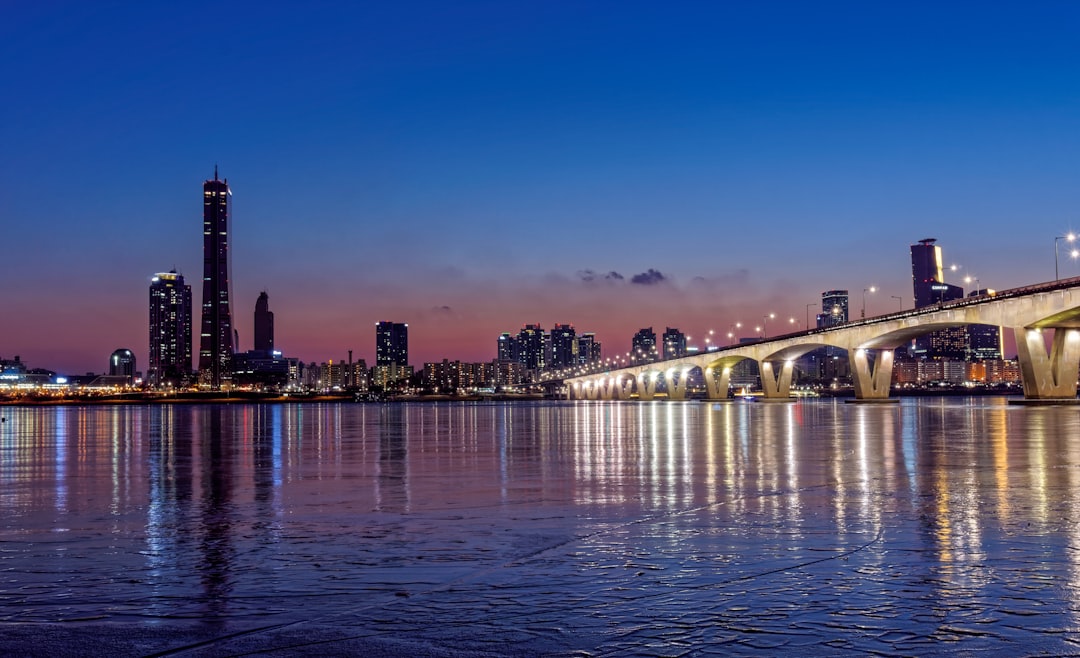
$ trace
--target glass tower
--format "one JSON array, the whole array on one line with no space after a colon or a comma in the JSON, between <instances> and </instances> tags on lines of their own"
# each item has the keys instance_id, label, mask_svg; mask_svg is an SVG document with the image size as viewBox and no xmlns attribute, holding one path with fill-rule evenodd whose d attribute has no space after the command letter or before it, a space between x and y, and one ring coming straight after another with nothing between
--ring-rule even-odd
<instances>
[{"instance_id":1,"label":"glass tower","mask_svg":"<svg viewBox=\"0 0 1080 658\"><path fill-rule=\"evenodd\" d=\"M230 304L230 285L231 253L229 247L230 236L231 194L226 180L219 180L216 166L214 179L205 181L203 201L204 267L202 303L202 317L199 358L200 384L217 390L232 380L230 366L234 348L234 335Z\"/></svg>"},{"instance_id":2,"label":"glass tower","mask_svg":"<svg viewBox=\"0 0 1080 658\"><path fill-rule=\"evenodd\" d=\"M192 370L192 297L190 285L185 284L184 277L174 270L167 273L158 273L153 277L149 292L149 362L147 376L150 386L182 385Z\"/></svg>"}]
</instances>

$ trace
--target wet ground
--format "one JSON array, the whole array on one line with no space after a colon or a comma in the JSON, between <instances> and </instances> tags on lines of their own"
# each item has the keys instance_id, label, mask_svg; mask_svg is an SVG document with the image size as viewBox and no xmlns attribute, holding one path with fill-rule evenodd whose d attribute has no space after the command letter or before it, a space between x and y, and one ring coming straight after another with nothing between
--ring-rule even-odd
<instances>
[{"instance_id":1,"label":"wet ground","mask_svg":"<svg viewBox=\"0 0 1080 658\"><path fill-rule=\"evenodd\" d=\"M0 434L0 651L6 655L629 655L1045 655L1080 654L1080 409L1007 407L1002 400L948 398L872 407L813 400L783 405L678 403L454 404L7 408Z\"/></svg>"}]
</instances>

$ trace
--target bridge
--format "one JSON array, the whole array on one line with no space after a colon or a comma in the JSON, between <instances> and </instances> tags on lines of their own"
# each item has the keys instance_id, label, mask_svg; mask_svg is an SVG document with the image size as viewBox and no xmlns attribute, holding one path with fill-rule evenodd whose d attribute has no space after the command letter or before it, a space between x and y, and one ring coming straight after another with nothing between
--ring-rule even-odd
<instances>
[{"instance_id":1,"label":"bridge","mask_svg":"<svg viewBox=\"0 0 1080 658\"><path fill-rule=\"evenodd\" d=\"M732 366L748 358L757 364L765 399L789 399L795 359L813 350L830 346L848 351L856 400L888 400L892 375L894 351L918 336L939 330L974 324L994 325L1014 330L1024 395L1029 400L1076 400L1080 357L1080 276L848 322L839 326L796 332L683 357L664 360L565 379L568 399L653 400L663 380L668 400L685 400L690 376L695 369L701 372L709 399L727 399ZM1048 350L1046 331L1054 330Z\"/></svg>"}]
</instances>

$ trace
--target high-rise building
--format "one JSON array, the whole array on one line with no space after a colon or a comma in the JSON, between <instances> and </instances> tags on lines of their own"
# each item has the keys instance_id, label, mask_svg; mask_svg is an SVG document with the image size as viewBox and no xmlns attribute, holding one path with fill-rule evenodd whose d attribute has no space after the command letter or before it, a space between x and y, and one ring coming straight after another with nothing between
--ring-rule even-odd
<instances>
[{"instance_id":1,"label":"high-rise building","mask_svg":"<svg viewBox=\"0 0 1080 658\"><path fill-rule=\"evenodd\" d=\"M158 273L152 279L149 291L149 356L147 372L148 383L152 386L179 385L185 382L192 369L192 297L190 285L185 284L184 277L174 270L167 273Z\"/></svg>"},{"instance_id":2,"label":"high-rise building","mask_svg":"<svg viewBox=\"0 0 1080 658\"><path fill-rule=\"evenodd\" d=\"M231 381L230 361L234 350L234 331L231 319L230 288L231 253L229 247L230 240L231 194L226 180L219 180L216 166L214 179L204 182L203 202L204 268L202 302L202 316L199 358L200 383L215 390Z\"/></svg>"},{"instance_id":3,"label":"high-rise building","mask_svg":"<svg viewBox=\"0 0 1080 658\"><path fill-rule=\"evenodd\" d=\"M134 355L130 349L121 348L114 351L109 360L108 375L112 377L126 377L128 385L134 383L136 372L136 360Z\"/></svg>"},{"instance_id":4,"label":"high-rise building","mask_svg":"<svg viewBox=\"0 0 1080 658\"><path fill-rule=\"evenodd\" d=\"M262 291L259 296L255 305L254 318L254 350L268 353L274 351L274 314L268 309L268 292Z\"/></svg>"},{"instance_id":5,"label":"high-rise building","mask_svg":"<svg viewBox=\"0 0 1080 658\"><path fill-rule=\"evenodd\" d=\"M518 335L519 361L527 371L537 371L543 369L546 362L545 355L545 333L540 324L525 324Z\"/></svg>"},{"instance_id":6,"label":"high-rise building","mask_svg":"<svg viewBox=\"0 0 1080 658\"><path fill-rule=\"evenodd\" d=\"M632 337L631 363L636 364L652 362L658 360L656 335L651 326L640 330Z\"/></svg>"},{"instance_id":7,"label":"high-rise building","mask_svg":"<svg viewBox=\"0 0 1080 658\"><path fill-rule=\"evenodd\" d=\"M935 239L928 238L910 246L913 277L913 286L915 309L943 302L957 300L963 298L963 291L961 287L945 283L942 262L942 252ZM963 359L967 349L967 330L963 326L941 330L920 336L915 340L915 354L923 358L950 359Z\"/></svg>"},{"instance_id":8,"label":"high-rise building","mask_svg":"<svg viewBox=\"0 0 1080 658\"><path fill-rule=\"evenodd\" d=\"M817 317L817 328L826 328L840 325L848 322L849 314L849 297L848 290L830 290L822 293L821 312Z\"/></svg>"},{"instance_id":9,"label":"high-rise building","mask_svg":"<svg viewBox=\"0 0 1080 658\"><path fill-rule=\"evenodd\" d=\"M666 327L665 331L662 338L663 342L663 358L668 359L686 356L687 352L686 335L678 329L674 328Z\"/></svg>"},{"instance_id":10,"label":"high-rise building","mask_svg":"<svg viewBox=\"0 0 1080 658\"><path fill-rule=\"evenodd\" d=\"M936 245L936 239L928 238L910 246L912 264L914 301L915 308L920 308L937 303L963 298L963 288L944 283L941 248Z\"/></svg>"},{"instance_id":11,"label":"high-rise building","mask_svg":"<svg viewBox=\"0 0 1080 658\"><path fill-rule=\"evenodd\" d=\"M408 363L408 324L382 321L376 324L376 366L386 366L395 365L405 367Z\"/></svg>"},{"instance_id":12,"label":"high-rise building","mask_svg":"<svg viewBox=\"0 0 1080 658\"><path fill-rule=\"evenodd\" d=\"M502 362L515 362L519 361L519 348L517 338L508 332L503 332L499 337L497 343L497 361Z\"/></svg>"},{"instance_id":13,"label":"high-rise building","mask_svg":"<svg viewBox=\"0 0 1080 658\"><path fill-rule=\"evenodd\" d=\"M570 324L556 324L550 333L551 351L551 357L547 365L553 368L560 368L574 365L577 359L578 345L575 329Z\"/></svg>"},{"instance_id":14,"label":"high-rise building","mask_svg":"<svg viewBox=\"0 0 1080 658\"><path fill-rule=\"evenodd\" d=\"M597 342L595 338L595 333L591 332L584 332L578 339L577 365L586 365L601 361L601 343Z\"/></svg>"}]
</instances>

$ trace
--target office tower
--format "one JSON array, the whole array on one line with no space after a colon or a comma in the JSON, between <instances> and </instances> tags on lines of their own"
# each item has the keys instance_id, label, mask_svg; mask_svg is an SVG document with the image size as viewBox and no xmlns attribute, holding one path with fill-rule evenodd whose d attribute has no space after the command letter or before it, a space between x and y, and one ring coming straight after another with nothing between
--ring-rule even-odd
<instances>
[{"instance_id":1,"label":"office tower","mask_svg":"<svg viewBox=\"0 0 1080 658\"><path fill-rule=\"evenodd\" d=\"M817 317L817 328L826 328L840 325L846 323L849 317L849 296L847 290L830 290L822 293L821 312Z\"/></svg>"},{"instance_id":2,"label":"office tower","mask_svg":"<svg viewBox=\"0 0 1080 658\"><path fill-rule=\"evenodd\" d=\"M126 378L129 385L134 382L136 371L136 364L135 357L130 349L121 348L114 351L110 357L109 364L108 374L113 377L117 377L121 376Z\"/></svg>"},{"instance_id":3,"label":"office tower","mask_svg":"<svg viewBox=\"0 0 1080 658\"><path fill-rule=\"evenodd\" d=\"M499 337L497 343L497 361L502 362L517 362L519 359L519 348L517 338L508 332L503 332Z\"/></svg>"},{"instance_id":4,"label":"office tower","mask_svg":"<svg viewBox=\"0 0 1080 658\"><path fill-rule=\"evenodd\" d=\"M192 369L192 297L190 285L186 284L182 275L173 270L167 273L158 273L152 279L149 291L149 356L147 379L150 386L179 385L184 383Z\"/></svg>"},{"instance_id":5,"label":"office tower","mask_svg":"<svg viewBox=\"0 0 1080 658\"><path fill-rule=\"evenodd\" d=\"M586 365L601 361L601 344L595 340L595 333L587 332L577 338L578 345L577 360L577 365Z\"/></svg>"},{"instance_id":6,"label":"office tower","mask_svg":"<svg viewBox=\"0 0 1080 658\"><path fill-rule=\"evenodd\" d=\"M405 367L408 363L408 324L383 321L376 324L376 366L383 366L396 365Z\"/></svg>"},{"instance_id":7,"label":"office tower","mask_svg":"<svg viewBox=\"0 0 1080 658\"><path fill-rule=\"evenodd\" d=\"M667 327L662 337L663 343L663 358L668 359L685 356L687 353L686 336L679 329Z\"/></svg>"},{"instance_id":8,"label":"office tower","mask_svg":"<svg viewBox=\"0 0 1080 658\"><path fill-rule=\"evenodd\" d=\"M548 366L554 368L560 368L574 365L577 357L578 345L576 338L576 333L572 325L566 324L556 324L550 333L551 351L551 356Z\"/></svg>"},{"instance_id":9,"label":"office tower","mask_svg":"<svg viewBox=\"0 0 1080 658\"><path fill-rule=\"evenodd\" d=\"M941 248L936 245L936 239L929 238L921 240L916 244L910 246L912 264L914 299L915 308L920 308L940 302L952 301L964 297L962 288L944 282Z\"/></svg>"},{"instance_id":10,"label":"office tower","mask_svg":"<svg viewBox=\"0 0 1080 658\"><path fill-rule=\"evenodd\" d=\"M230 363L234 348L234 333L231 319L230 296L230 277L231 253L229 247L230 234L231 194L226 180L219 180L216 166L214 179L204 181L203 204L204 264L200 345L199 359L200 383L216 390L231 381Z\"/></svg>"},{"instance_id":11,"label":"office tower","mask_svg":"<svg viewBox=\"0 0 1080 658\"><path fill-rule=\"evenodd\" d=\"M648 327L639 330L632 338L631 363L635 364L642 363L650 363L658 359L657 350L656 335L652 328Z\"/></svg>"},{"instance_id":12,"label":"office tower","mask_svg":"<svg viewBox=\"0 0 1080 658\"><path fill-rule=\"evenodd\" d=\"M910 246L912 265L915 308L920 308L943 302L957 300L963 298L963 291L961 287L945 283L942 264L942 252L935 239L928 238ZM947 359L965 359L967 347L967 331L965 327L955 327L941 330L917 337L915 343L915 354L926 358Z\"/></svg>"},{"instance_id":13,"label":"office tower","mask_svg":"<svg viewBox=\"0 0 1080 658\"><path fill-rule=\"evenodd\" d=\"M262 291L259 296L255 305L254 318L254 351L268 353L274 351L274 316L268 307L268 292Z\"/></svg>"}]
</instances>

